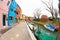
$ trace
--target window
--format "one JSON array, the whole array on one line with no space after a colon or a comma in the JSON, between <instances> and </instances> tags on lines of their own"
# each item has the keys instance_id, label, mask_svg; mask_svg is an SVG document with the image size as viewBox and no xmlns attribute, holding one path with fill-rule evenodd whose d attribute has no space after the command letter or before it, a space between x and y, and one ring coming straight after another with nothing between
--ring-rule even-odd
<instances>
[{"instance_id":1,"label":"window","mask_svg":"<svg viewBox=\"0 0 60 40\"><path fill-rule=\"evenodd\" d=\"M9 5L10 1L8 1L7 6Z\"/></svg>"},{"instance_id":2,"label":"window","mask_svg":"<svg viewBox=\"0 0 60 40\"><path fill-rule=\"evenodd\" d=\"M13 18L14 17L10 16L10 20L13 20Z\"/></svg>"},{"instance_id":3,"label":"window","mask_svg":"<svg viewBox=\"0 0 60 40\"><path fill-rule=\"evenodd\" d=\"M3 26L7 25L6 24L6 15L3 15Z\"/></svg>"},{"instance_id":4,"label":"window","mask_svg":"<svg viewBox=\"0 0 60 40\"><path fill-rule=\"evenodd\" d=\"M17 11L13 11L17 14L19 13Z\"/></svg>"},{"instance_id":5,"label":"window","mask_svg":"<svg viewBox=\"0 0 60 40\"><path fill-rule=\"evenodd\" d=\"M14 0L12 0L12 1L13 1Z\"/></svg>"},{"instance_id":6,"label":"window","mask_svg":"<svg viewBox=\"0 0 60 40\"><path fill-rule=\"evenodd\" d=\"M0 1L4 1L2 0L0 0Z\"/></svg>"},{"instance_id":7,"label":"window","mask_svg":"<svg viewBox=\"0 0 60 40\"><path fill-rule=\"evenodd\" d=\"M11 9L10 7L10 11L13 11L12 7Z\"/></svg>"},{"instance_id":8,"label":"window","mask_svg":"<svg viewBox=\"0 0 60 40\"><path fill-rule=\"evenodd\" d=\"M17 4L17 5L19 8L21 7Z\"/></svg>"}]
</instances>

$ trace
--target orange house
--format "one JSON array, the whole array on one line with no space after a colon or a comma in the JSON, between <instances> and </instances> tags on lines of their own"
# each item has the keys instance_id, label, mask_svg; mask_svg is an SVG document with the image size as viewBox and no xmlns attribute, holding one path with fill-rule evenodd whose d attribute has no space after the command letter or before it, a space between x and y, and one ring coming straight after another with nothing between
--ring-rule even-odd
<instances>
[{"instance_id":1,"label":"orange house","mask_svg":"<svg viewBox=\"0 0 60 40\"><path fill-rule=\"evenodd\" d=\"M16 22L19 22L22 17L21 8L18 6L16 9L16 20L17 18Z\"/></svg>"}]
</instances>

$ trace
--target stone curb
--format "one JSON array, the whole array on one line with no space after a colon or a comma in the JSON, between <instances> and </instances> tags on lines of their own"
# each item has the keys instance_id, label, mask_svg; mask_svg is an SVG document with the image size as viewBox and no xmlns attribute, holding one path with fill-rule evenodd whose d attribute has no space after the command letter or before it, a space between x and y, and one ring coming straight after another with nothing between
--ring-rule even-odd
<instances>
[{"instance_id":1,"label":"stone curb","mask_svg":"<svg viewBox=\"0 0 60 40\"><path fill-rule=\"evenodd\" d=\"M27 24L26 23L28 31L32 40L37 40L32 32L29 28Z\"/></svg>"}]
</instances>

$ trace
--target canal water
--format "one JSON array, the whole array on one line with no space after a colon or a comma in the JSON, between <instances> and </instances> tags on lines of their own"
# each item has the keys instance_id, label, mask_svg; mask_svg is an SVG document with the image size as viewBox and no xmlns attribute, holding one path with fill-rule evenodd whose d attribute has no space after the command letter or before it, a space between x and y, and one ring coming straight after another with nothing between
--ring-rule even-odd
<instances>
[{"instance_id":1,"label":"canal water","mask_svg":"<svg viewBox=\"0 0 60 40\"><path fill-rule=\"evenodd\" d=\"M38 40L60 40L60 33L59 35L58 31L55 31L53 32L47 29L42 25L33 23L31 22L27 22L28 25L31 30L37 39ZM57 37L57 35L58 35L58 36Z\"/></svg>"}]
</instances>

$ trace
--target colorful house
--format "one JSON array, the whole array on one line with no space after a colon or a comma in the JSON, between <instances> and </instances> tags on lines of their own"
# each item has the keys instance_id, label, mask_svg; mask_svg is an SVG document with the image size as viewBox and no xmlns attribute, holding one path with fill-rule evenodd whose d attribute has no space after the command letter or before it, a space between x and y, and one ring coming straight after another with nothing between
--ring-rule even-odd
<instances>
[{"instance_id":1,"label":"colorful house","mask_svg":"<svg viewBox=\"0 0 60 40\"><path fill-rule=\"evenodd\" d=\"M17 6L17 2L16 4L15 0L12 0L12 1L9 8L8 15L8 25L10 26L15 23L16 23L16 13L15 13Z\"/></svg>"},{"instance_id":2,"label":"colorful house","mask_svg":"<svg viewBox=\"0 0 60 40\"><path fill-rule=\"evenodd\" d=\"M18 8L17 6L15 13L16 13L16 22L19 22L22 16L21 11L21 9L18 4Z\"/></svg>"},{"instance_id":3,"label":"colorful house","mask_svg":"<svg viewBox=\"0 0 60 40\"><path fill-rule=\"evenodd\" d=\"M47 15L42 15L40 21L46 22L47 20L48 22L48 18Z\"/></svg>"},{"instance_id":4,"label":"colorful house","mask_svg":"<svg viewBox=\"0 0 60 40\"><path fill-rule=\"evenodd\" d=\"M11 1L12 0L0 0L0 29L8 26L7 23L7 19L8 11Z\"/></svg>"},{"instance_id":5,"label":"colorful house","mask_svg":"<svg viewBox=\"0 0 60 40\"><path fill-rule=\"evenodd\" d=\"M21 13L21 9L17 3L16 4L15 0L12 0L12 1L9 8L8 15L8 24L9 26L16 23L17 22L19 22L22 14Z\"/></svg>"},{"instance_id":6,"label":"colorful house","mask_svg":"<svg viewBox=\"0 0 60 40\"><path fill-rule=\"evenodd\" d=\"M30 21L33 21L33 17L28 17Z\"/></svg>"},{"instance_id":7,"label":"colorful house","mask_svg":"<svg viewBox=\"0 0 60 40\"><path fill-rule=\"evenodd\" d=\"M47 16L46 15L42 15L41 18L42 19L47 19Z\"/></svg>"}]
</instances>

